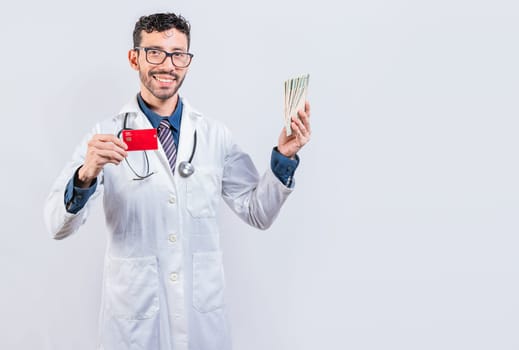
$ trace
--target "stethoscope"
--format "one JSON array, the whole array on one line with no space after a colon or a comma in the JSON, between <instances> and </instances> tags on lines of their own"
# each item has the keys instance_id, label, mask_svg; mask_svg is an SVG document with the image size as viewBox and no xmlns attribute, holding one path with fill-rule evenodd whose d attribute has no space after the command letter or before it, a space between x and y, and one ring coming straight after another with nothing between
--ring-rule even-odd
<instances>
[{"instance_id":1,"label":"stethoscope","mask_svg":"<svg viewBox=\"0 0 519 350\"><path fill-rule=\"evenodd\" d=\"M190 157L188 161L183 161L178 164L177 168L179 175L185 178L189 177L194 173L195 169L192 163L192 161L196 151L197 141L197 132L195 128L194 135L194 139L193 148ZM143 180L149 177L155 173L150 171L149 166L149 161L148 156L146 151L143 150L146 164L145 169L146 175L141 175L135 171L133 167L130 164L127 158L124 158L128 166L134 174L137 177L132 180ZM133 130L127 127L128 112L126 113L124 118L123 127L117 134L119 138L123 130Z\"/></svg>"}]
</instances>

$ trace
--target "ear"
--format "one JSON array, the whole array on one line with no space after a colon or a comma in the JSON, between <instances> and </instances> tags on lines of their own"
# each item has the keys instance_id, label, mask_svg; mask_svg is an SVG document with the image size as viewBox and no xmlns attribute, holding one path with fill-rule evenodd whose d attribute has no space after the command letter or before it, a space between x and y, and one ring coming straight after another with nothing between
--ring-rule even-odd
<instances>
[{"instance_id":1,"label":"ear","mask_svg":"<svg viewBox=\"0 0 519 350\"><path fill-rule=\"evenodd\" d=\"M135 70L137 70L139 69L139 65L138 61L139 57L139 52L136 50L132 49L128 51L128 58L130 66Z\"/></svg>"}]
</instances>

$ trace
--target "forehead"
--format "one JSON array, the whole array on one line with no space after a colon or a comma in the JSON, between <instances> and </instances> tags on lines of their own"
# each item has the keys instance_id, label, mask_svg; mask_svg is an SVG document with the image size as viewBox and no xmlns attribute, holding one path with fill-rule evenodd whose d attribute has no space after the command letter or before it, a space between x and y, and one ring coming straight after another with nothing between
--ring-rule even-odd
<instances>
[{"instance_id":1,"label":"forehead","mask_svg":"<svg viewBox=\"0 0 519 350\"><path fill-rule=\"evenodd\" d=\"M187 51L188 45L187 36L183 33L174 28L161 32L155 31L148 33L145 31L141 31L141 41L140 45L144 47L155 47L164 49L169 51L176 50L182 50Z\"/></svg>"}]
</instances>

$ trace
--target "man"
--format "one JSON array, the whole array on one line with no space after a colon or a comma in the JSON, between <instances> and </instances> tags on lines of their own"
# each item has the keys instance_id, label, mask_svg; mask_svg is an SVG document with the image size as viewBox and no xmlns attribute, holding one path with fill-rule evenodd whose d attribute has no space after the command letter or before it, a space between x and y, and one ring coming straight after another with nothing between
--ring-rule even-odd
<instances>
[{"instance_id":1,"label":"man","mask_svg":"<svg viewBox=\"0 0 519 350\"><path fill-rule=\"evenodd\" d=\"M134 48L128 52L129 64L140 74L140 93L114 117L97 124L80 145L54 185L45 207L46 222L55 239L61 239L75 232L84 223L93 200L102 193L107 224L110 232L106 254L100 327L100 349L193 350L230 349L229 329L224 308L224 276L215 214L220 196L248 224L264 230L270 226L293 187L293 173L299 161L297 153L310 139L309 104L292 119L293 136L287 137L283 130L272 154L271 168L260 178L250 158L233 141L229 132L224 126L194 110L184 98L179 97L178 91L186 75L192 56L189 52L190 38L190 24L181 16L169 13L141 17L134 28ZM122 129L158 129L159 150L128 152L126 143L118 137ZM194 172L185 169L194 167Z\"/></svg>"}]
</instances>

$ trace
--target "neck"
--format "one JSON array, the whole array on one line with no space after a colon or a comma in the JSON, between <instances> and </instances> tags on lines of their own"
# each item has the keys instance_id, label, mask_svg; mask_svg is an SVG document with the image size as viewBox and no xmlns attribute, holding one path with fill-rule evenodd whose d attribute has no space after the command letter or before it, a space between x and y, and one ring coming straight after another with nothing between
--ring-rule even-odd
<instances>
[{"instance_id":1,"label":"neck","mask_svg":"<svg viewBox=\"0 0 519 350\"><path fill-rule=\"evenodd\" d=\"M161 116L166 117L171 115L175 109L177 105L178 99L178 94L176 94L170 98L166 100L159 99L154 96L150 94L147 94L141 91L141 96L151 110Z\"/></svg>"}]
</instances>

